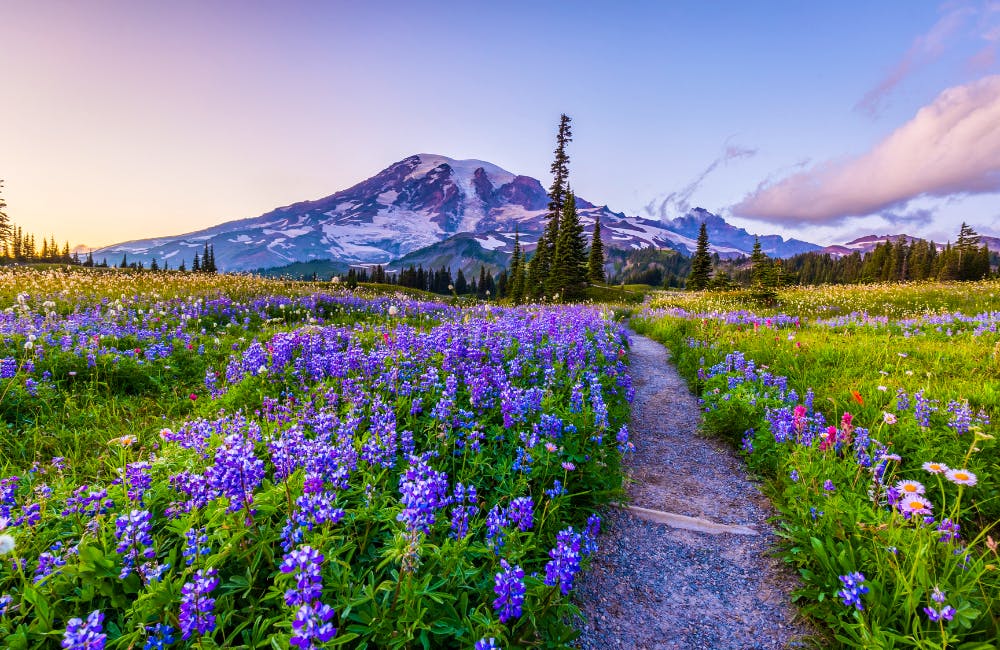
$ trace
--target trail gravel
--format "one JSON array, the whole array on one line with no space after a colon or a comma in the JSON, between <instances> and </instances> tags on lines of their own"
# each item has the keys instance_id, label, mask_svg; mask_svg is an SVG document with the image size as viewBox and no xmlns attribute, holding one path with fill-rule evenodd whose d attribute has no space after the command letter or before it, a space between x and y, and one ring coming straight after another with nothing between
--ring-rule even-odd
<instances>
[{"instance_id":1,"label":"trail gravel","mask_svg":"<svg viewBox=\"0 0 1000 650\"><path fill-rule=\"evenodd\" d=\"M803 638L811 632L789 601L795 575L773 555L775 537L767 519L774 514L766 498L748 477L744 463L727 444L699 435L700 406L670 362L668 350L650 339L632 333L630 354L635 396L629 430L636 451L626 459L628 503L603 512L602 534L589 571L579 580L576 599L586 618L578 644L583 650L607 650L611 648L714 650L804 648ZM661 519L668 522L673 514L711 522L705 532L659 523L642 511L630 512L627 505L669 514ZM743 527L727 533L725 525Z\"/></svg>"}]
</instances>

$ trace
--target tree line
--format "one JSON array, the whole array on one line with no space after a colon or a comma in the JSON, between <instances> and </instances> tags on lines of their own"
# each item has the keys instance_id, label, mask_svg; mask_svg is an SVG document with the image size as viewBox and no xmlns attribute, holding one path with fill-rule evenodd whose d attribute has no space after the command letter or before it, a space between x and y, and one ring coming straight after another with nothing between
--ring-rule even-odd
<instances>
[{"instance_id":1,"label":"tree line","mask_svg":"<svg viewBox=\"0 0 1000 650\"><path fill-rule=\"evenodd\" d=\"M719 289L747 286L767 296L782 285L854 284L932 280L964 281L985 279L993 275L1000 259L980 242L980 235L969 225L962 223L955 244L950 242L941 247L932 241L903 237L879 243L867 255L857 251L841 256L818 252L802 253L787 259L771 259L763 252L757 239L750 257L724 261L709 253L709 243L705 225L701 225L696 250L692 256L685 286L688 290Z\"/></svg>"}]
</instances>

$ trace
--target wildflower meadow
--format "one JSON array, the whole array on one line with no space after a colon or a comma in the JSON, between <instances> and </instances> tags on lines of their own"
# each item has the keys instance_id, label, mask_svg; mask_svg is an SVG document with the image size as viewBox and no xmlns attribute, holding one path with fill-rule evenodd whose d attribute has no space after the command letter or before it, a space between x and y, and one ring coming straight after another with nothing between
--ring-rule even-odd
<instances>
[{"instance_id":1,"label":"wildflower meadow","mask_svg":"<svg viewBox=\"0 0 1000 650\"><path fill-rule=\"evenodd\" d=\"M621 455L630 449L626 421L631 391L624 332L605 309L593 307L465 307L407 297L341 292L336 286L160 273L3 269L0 277L0 555L0 637L7 648L229 648L320 647L479 648L564 646L574 635L575 606L570 601L575 579L596 547L599 506L622 495ZM961 593L941 581L955 607Z\"/></svg>"},{"instance_id":2,"label":"wildflower meadow","mask_svg":"<svg viewBox=\"0 0 1000 650\"><path fill-rule=\"evenodd\" d=\"M776 519L784 559L796 568L801 581L795 597L802 611L825 624L826 647L988 649L1000 644L1000 526L1000 465L995 421L1000 413L1000 284L994 282L784 289L773 304L760 304L750 293L658 294L632 321L634 328L667 344L679 368L701 398L705 430L739 445L780 513Z\"/></svg>"}]
</instances>

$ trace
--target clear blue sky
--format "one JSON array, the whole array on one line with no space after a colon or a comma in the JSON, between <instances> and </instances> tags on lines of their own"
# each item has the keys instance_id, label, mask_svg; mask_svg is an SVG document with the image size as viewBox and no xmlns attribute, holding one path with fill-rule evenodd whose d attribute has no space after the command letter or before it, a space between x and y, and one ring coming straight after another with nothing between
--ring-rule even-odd
<instances>
[{"instance_id":1,"label":"clear blue sky","mask_svg":"<svg viewBox=\"0 0 1000 650\"><path fill-rule=\"evenodd\" d=\"M559 113L573 117L570 181L578 195L631 215L675 217L688 206L703 206L758 234L775 232L827 244L859 234L900 232L952 239L963 219L985 233L1000 233L1000 1L972 2L501 2L103 2L95 3L6 0L0 13L0 173L11 219L30 231L96 247L128 239L185 232L340 190L415 152L433 152L457 158L479 158L547 182Z\"/></svg>"}]
</instances>

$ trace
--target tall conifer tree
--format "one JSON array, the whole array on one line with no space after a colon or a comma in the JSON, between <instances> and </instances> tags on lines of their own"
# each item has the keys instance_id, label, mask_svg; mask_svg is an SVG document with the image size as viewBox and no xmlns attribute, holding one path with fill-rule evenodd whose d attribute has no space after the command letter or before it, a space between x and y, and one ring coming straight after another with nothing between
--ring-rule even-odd
<instances>
[{"instance_id":1,"label":"tall conifer tree","mask_svg":"<svg viewBox=\"0 0 1000 650\"><path fill-rule=\"evenodd\" d=\"M565 203L568 189L568 172L569 157L565 147L572 139L571 118L562 113L557 134L557 143L554 153L554 158L550 168L553 175L553 181L549 190L548 221L543 234L538 243L528 271L528 289L535 297L541 297L549 282L555 249L559 236L561 214Z\"/></svg>"},{"instance_id":2,"label":"tall conifer tree","mask_svg":"<svg viewBox=\"0 0 1000 650\"><path fill-rule=\"evenodd\" d=\"M704 290L708 285L711 277L712 265L711 257L709 251L709 242L706 224L703 222L700 227L695 254L692 259L692 265L690 273L687 280L687 288L694 290Z\"/></svg>"},{"instance_id":3,"label":"tall conifer tree","mask_svg":"<svg viewBox=\"0 0 1000 650\"><path fill-rule=\"evenodd\" d=\"M601 225L599 215L595 220L588 260L588 280L592 283L601 283L605 282L603 243L601 237L600 231Z\"/></svg>"},{"instance_id":4,"label":"tall conifer tree","mask_svg":"<svg viewBox=\"0 0 1000 650\"><path fill-rule=\"evenodd\" d=\"M550 294L559 294L562 299L574 299L580 296L586 280L586 262L583 232L575 206L575 197L572 191L567 191L560 221L559 232L551 265L551 270L547 285L547 289Z\"/></svg>"}]
</instances>

